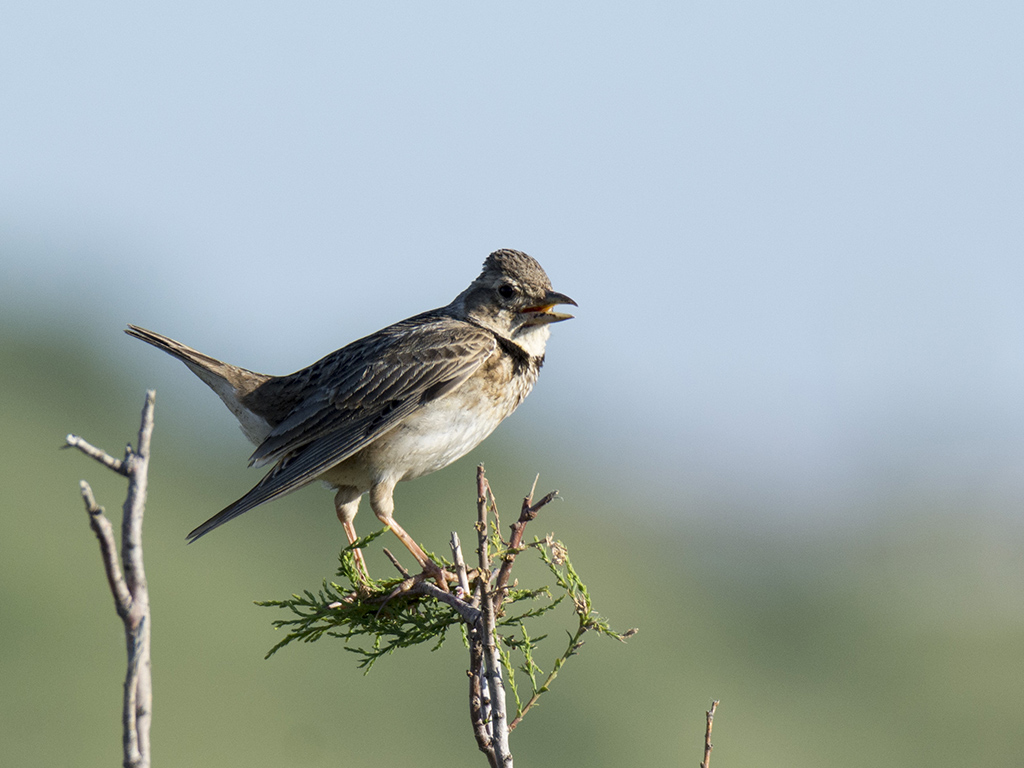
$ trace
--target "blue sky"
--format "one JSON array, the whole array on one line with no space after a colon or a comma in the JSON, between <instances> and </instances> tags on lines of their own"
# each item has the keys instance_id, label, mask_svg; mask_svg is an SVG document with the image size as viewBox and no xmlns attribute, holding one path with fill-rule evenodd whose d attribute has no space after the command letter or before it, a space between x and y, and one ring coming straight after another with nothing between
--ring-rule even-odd
<instances>
[{"instance_id":1,"label":"blue sky","mask_svg":"<svg viewBox=\"0 0 1024 768\"><path fill-rule=\"evenodd\" d=\"M613 482L627 488L650 478L774 510L836 511L866 487L924 487L934 494L972 494L997 507L1019 508L1024 492L1024 10L1020 3L551 3L481 4L14 2L6 5L0 30L0 221L6 303L79 325L82 309L100 307L114 346L123 321L151 327L240 365L275 373L289 372L384 324L447 302L474 277L486 253L502 246L527 250L545 266L556 287L579 301L578 319L555 328L543 377L524 409L527 434L543 423L548 443L600 469L622 468Z\"/></svg>"}]
</instances>

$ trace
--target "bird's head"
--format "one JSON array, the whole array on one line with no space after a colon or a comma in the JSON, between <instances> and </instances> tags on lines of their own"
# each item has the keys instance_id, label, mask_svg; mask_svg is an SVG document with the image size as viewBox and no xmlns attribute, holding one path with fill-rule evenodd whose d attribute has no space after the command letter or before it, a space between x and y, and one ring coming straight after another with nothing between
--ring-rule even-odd
<instances>
[{"instance_id":1,"label":"bird's head","mask_svg":"<svg viewBox=\"0 0 1024 768\"><path fill-rule=\"evenodd\" d=\"M496 251L489 255L484 263L482 272L465 291L456 298L453 304L458 305L468 319L481 325L516 343L533 356L542 355L551 323L571 319L573 315L552 311L555 306L567 304L577 306L575 300L553 290L549 278L536 260L522 252L508 249Z\"/></svg>"}]
</instances>

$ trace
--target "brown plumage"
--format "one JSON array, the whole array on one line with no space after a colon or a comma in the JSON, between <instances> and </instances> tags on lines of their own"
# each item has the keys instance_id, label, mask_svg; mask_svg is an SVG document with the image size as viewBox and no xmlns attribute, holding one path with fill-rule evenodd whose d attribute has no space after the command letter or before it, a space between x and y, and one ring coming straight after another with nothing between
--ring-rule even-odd
<instances>
[{"instance_id":1,"label":"brown plumage","mask_svg":"<svg viewBox=\"0 0 1024 768\"><path fill-rule=\"evenodd\" d=\"M553 289L538 262L519 251L501 250L489 255L479 276L447 306L406 319L347 345L306 368L287 376L268 376L224 363L164 336L133 325L125 332L179 358L218 394L239 421L244 433L256 446L249 465L274 467L246 494L188 534L191 542L244 512L320 478L336 489L335 508L350 541L356 538L353 522L361 495L369 490L374 513L400 537L424 568L435 571L425 554L393 519L393 485L440 469L471 450L520 404L532 388L542 364L550 324L572 316L551 311L555 305L576 303Z\"/></svg>"}]
</instances>

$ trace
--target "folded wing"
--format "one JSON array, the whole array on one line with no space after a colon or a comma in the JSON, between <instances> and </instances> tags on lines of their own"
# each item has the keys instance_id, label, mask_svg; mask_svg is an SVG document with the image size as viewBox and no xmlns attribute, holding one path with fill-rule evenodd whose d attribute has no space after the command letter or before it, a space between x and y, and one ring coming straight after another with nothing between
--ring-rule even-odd
<instances>
[{"instance_id":1,"label":"folded wing","mask_svg":"<svg viewBox=\"0 0 1024 768\"><path fill-rule=\"evenodd\" d=\"M395 326L340 349L304 371L269 382L267 386L299 387L309 393L284 416L254 452L249 462L256 467L275 463L270 472L244 496L188 534L191 542L226 522L263 503L300 488L382 436L425 405L454 391L479 369L497 347L494 336L484 329L462 322L447 319L419 324L415 329L415 343L411 345L408 330Z\"/></svg>"}]
</instances>

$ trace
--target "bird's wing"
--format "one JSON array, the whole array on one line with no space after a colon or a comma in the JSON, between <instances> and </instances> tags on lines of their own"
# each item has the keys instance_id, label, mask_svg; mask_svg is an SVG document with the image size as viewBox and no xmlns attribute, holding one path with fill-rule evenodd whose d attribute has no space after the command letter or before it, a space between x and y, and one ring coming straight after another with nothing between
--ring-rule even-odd
<instances>
[{"instance_id":1,"label":"bird's wing","mask_svg":"<svg viewBox=\"0 0 1024 768\"><path fill-rule=\"evenodd\" d=\"M494 335L470 324L450 320L416 326L411 334L391 332L393 327L341 349L297 375L312 391L271 432L250 458L252 464L260 466L277 461L272 470L247 494L187 535L191 541L258 505L304 486L334 465L340 463L385 434L417 410L460 387L488 358L497 346Z\"/></svg>"}]
</instances>

